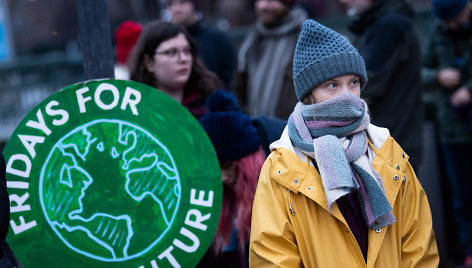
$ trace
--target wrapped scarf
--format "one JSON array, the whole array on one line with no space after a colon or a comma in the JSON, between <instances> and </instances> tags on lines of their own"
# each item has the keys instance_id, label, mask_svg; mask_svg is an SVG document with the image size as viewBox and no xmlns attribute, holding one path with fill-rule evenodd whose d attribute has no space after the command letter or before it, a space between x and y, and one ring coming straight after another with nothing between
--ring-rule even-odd
<instances>
[{"instance_id":1,"label":"wrapped scarf","mask_svg":"<svg viewBox=\"0 0 472 268\"><path fill-rule=\"evenodd\" d=\"M242 44L238 54L238 72L245 72L249 73L247 89L247 105L250 116L275 116L277 107L274 103L278 103L279 98L283 98L282 89L284 84L285 74L287 69L293 60L293 52L297 42L301 26L304 20L308 17L303 8L298 7L294 7L279 26L272 28L267 28L260 21L256 24L254 30L250 32L248 36Z\"/></svg>"},{"instance_id":2,"label":"wrapped scarf","mask_svg":"<svg viewBox=\"0 0 472 268\"><path fill-rule=\"evenodd\" d=\"M370 122L370 118L367 112L367 104L361 99L347 93L326 101L310 105L305 105L299 102L295 108L289 119L288 126L289 136L293 145L315 160L320 173L330 212L333 203L338 199L356 189L368 228L374 229L386 226L396 221L392 212L392 208L385 195L381 177L373 168L371 163L367 157L368 140L366 130Z\"/></svg>"}]
</instances>

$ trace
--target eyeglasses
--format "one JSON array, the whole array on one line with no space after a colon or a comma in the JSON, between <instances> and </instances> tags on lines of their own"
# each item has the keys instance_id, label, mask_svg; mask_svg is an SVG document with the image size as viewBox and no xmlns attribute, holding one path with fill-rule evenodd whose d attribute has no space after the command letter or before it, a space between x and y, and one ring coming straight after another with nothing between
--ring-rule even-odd
<instances>
[{"instance_id":1,"label":"eyeglasses","mask_svg":"<svg viewBox=\"0 0 472 268\"><path fill-rule=\"evenodd\" d=\"M158 55L163 55L173 60L180 60L182 56L181 56L182 54L187 57L191 56L192 52L190 48L186 48L182 50L177 49L173 48L174 49L171 49L163 51L158 51L153 54Z\"/></svg>"}]
</instances>

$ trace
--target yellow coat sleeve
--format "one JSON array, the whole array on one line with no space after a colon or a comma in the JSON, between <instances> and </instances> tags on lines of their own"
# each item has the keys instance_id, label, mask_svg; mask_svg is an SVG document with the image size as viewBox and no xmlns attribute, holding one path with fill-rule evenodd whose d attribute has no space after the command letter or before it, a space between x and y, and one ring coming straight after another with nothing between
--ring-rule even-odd
<instances>
[{"instance_id":1,"label":"yellow coat sleeve","mask_svg":"<svg viewBox=\"0 0 472 268\"><path fill-rule=\"evenodd\" d=\"M272 160L268 157L261 171L253 206L251 231L249 255L249 267L300 267L302 266L292 225L291 225L288 213L288 202L287 198L289 190L283 187L270 178L270 170L272 166Z\"/></svg>"},{"instance_id":2,"label":"yellow coat sleeve","mask_svg":"<svg viewBox=\"0 0 472 268\"><path fill-rule=\"evenodd\" d=\"M433 229L431 212L427 197L425 192L417 178L409 162L406 171L406 184L402 191L403 197L401 219L401 237L402 241L401 258L401 267L438 267L439 263L439 258L436 241Z\"/></svg>"}]
</instances>

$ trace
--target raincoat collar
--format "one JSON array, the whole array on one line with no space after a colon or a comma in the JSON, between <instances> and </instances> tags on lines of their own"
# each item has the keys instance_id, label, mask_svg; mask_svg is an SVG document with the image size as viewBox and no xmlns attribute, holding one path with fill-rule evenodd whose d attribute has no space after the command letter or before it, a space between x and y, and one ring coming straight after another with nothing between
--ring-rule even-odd
<instances>
[{"instance_id":1,"label":"raincoat collar","mask_svg":"<svg viewBox=\"0 0 472 268\"><path fill-rule=\"evenodd\" d=\"M270 176L281 185L296 194L301 193L317 203L326 210L329 211L327 202L320 176L309 157L293 146L288 135L288 130L286 126L283 132L280 139L274 142L270 145L273 155L274 163L273 167L270 171ZM390 204L393 204L397 195L400 184L404 171L407 165L408 157L396 143L390 135L388 129L378 127L374 125L370 124L367 129L367 133L369 137L369 147L368 151L370 161L373 161L374 168L382 170L384 185L386 192L386 196ZM346 223L337 205L333 205L331 214L343 222ZM391 174L392 179L385 177L385 171Z\"/></svg>"}]
</instances>

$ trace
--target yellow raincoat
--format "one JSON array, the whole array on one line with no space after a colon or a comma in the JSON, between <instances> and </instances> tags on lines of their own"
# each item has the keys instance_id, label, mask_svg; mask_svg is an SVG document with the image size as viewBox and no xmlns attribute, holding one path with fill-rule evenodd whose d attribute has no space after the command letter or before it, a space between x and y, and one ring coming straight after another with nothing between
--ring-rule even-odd
<instances>
[{"instance_id":1,"label":"yellow raincoat","mask_svg":"<svg viewBox=\"0 0 472 268\"><path fill-rule=\"evenodd\" d=\"M432 222L431 212L426 195L411 166L408 162L408 157L389 134L388 130L370 125L367 130L369 138L369 158L374 168L382 177L387 198L391 205L397 222L377 230L368 229L368 253L366 262L354 236L335 202L330 214L320 175L306 156L292 146L286 128L280 140L270 145L273 150L262 168L253 208L249 259L250 267L320 267L324 268L337 267L438 267L439 257Z\"/></svg>"}]
</instances>

